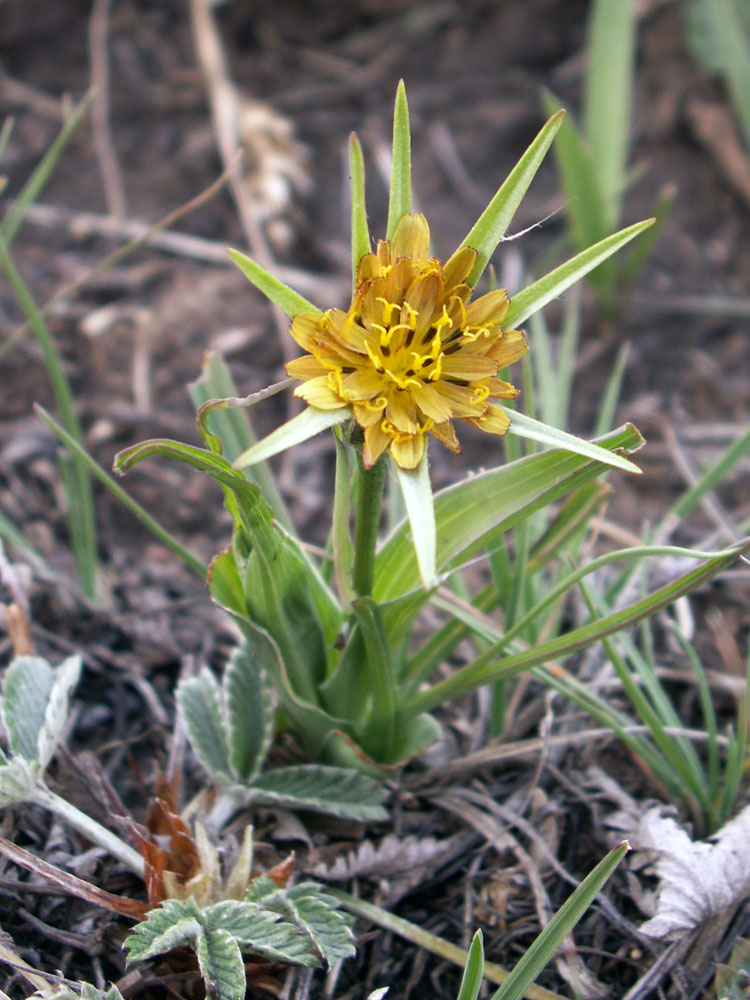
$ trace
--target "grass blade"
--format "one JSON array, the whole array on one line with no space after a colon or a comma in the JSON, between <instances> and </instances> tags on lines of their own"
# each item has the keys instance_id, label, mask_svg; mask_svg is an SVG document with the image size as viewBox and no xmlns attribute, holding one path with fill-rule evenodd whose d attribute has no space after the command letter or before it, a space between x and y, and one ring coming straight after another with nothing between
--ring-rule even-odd
<instances>
[{"instance_id":1,"label":"grass blade","mask_svg":"<svg viewBox=\"0 0 750 1000\"><path fill-rule=\"evenodd\" d=\"M349 154L351 193L351 232L352 270L353 288L356 283L356 275L359 262L371 249L370 237L366 212L364 164L361 145L356 134L352 132L349 142Z\"/></svg>"}]
</instances>

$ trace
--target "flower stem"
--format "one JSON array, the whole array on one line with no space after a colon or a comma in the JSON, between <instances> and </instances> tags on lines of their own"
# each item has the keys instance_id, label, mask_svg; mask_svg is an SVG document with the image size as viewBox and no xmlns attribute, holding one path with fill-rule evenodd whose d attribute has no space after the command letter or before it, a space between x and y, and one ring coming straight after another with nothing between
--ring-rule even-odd
<instances>
[{"instance_id":1,"label":"flower stem","mask_svg":"<svg viewBox=\"0 0 750 1000\"><path fill-rule=\"evenodd\" d=\"M359 474L357 504L357 518L355 532L353 579L354 589L359 596L370 596L373 584L376 547L386 469L386 459L382 458L370 469L365 469L360 453L359 460Z\"/></svg>"},{"instance_id":2,"label":"flower stem","mask_svg":"<svg viewBox=\"0 0 750 1000\"><path fill-rule=\"evenodd\" d=\"M144 877L145 864L142 856L115 834L40 783L29 796L30 800L58 815L88 839L106 850L136 874Z\"/></svg>"}]
</instances>

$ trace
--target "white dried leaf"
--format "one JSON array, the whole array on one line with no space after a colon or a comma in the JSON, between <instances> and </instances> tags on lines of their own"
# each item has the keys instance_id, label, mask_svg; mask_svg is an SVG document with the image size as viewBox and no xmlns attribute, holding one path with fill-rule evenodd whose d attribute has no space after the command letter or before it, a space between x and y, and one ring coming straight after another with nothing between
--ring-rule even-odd
<instances>
[{"instance_id":1,"label":"white dried leaf","mask_svg":"<svg viewBox=\"0 0 750 1000\"><path fill-rule=\"evenodd\" d=\"M632 839L633 847L656 852L655 872L659 879L655 915L641 927L643 933L658 939L673 939L725 915L750 896L750 806L747 806L708 841L694 842L674 818L665 816L660 808L654 807L645 812Z\"/></svg>"}]
</instances>

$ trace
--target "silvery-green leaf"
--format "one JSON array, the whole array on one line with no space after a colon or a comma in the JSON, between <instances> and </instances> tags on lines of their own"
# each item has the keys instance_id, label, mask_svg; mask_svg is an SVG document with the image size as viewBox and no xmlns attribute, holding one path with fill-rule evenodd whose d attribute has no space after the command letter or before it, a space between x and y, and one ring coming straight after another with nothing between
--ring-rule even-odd
<instances>
[{"instance_id":1,"label":"silvery-green leaf","mask_svg":"<svg viewBox=\"0 0 750 1000\"><path fill-rule=\"evenodd\" d=\"M202 765L215 780L226 783L231 780L231 771L225 719L222 710L219 686L209 670L203 669L198 676L184 680L177 686L176 699L184 717L187 731L194 753Z\"/></svg>"},{"instance_id":2,"label":"silvery-green leaf","mask_svg":"<svg viewBox=\"0 0 750 1000\"><path fill-rule=\"evenodd\" d=\"M2 714L12 751L30 762L36 761L39 735L45 720L45 714L54 682L54 672L47 660L36 656L21 656L14 659L8 668L3 681Z\"/></svg>"},{"instance_id":3,"label":"silvery-green leaf","mask_svg":"<svg viewBox=\"0 0 750 1000\"><path fill-rule=\"evenodd\" d=\"M338 909L338 900L324 892L322 887L312 882L305 882L294 886L284 893L287 914L309 937L315 948L330 966L340 959L352 956L356 950L351 927L351 918Z\"/></svg>"},{"instance_id":4,"label":"silvery-green leaf","mask_svg":"<svg viewBox=\"0 0 750 1000\"><path fill-rule=\"evenodd\" d=\"M257 804L286 806L299 809L305 809L360 821L378 821L387 818L387 813L382 804L386 791L382 783L352 769L313 764L276 768L268 771L255 780L251 789L251 800Z\"/></svg>"},{"instance_id":5,"label":"silvery-green leaf","mask_svg":"<svg viewBox=\"0 0 750 1000\"><path fill-rule=\"evenodd\" d=\"M225 901L206 908L204 912L208 928L225 930L237 941L243 952L256 953L272 961L280 961L314 967L318 965L318 959L311 952L310 941L295 925L281 918L281 914L257 903L246 901Z\"/></svg>"},{"instance_id":6,"label":"silvery-green leaf","mask_svg":"<svg viewBox=\"0 0 750 1000\"><path fill-rule=\"evenodd\" d=\"M204 923L200 909L193 898L185 900L167 899L160 907L149 912L146 918L137 925L125 941L125 947L128 952L127 962L144 960L169 951L183 945L195 945L203 931Z\"/></svg>"},{"instance_id":7,"label":"silvery-green leaf","mask_svg":"<svg viewBox=\"0 0 750 1000\"><path fill-rule=\"evenodd\" d=\"M26 799L36 784L36 780L28 761L19 756L0 768L0 807L8 806Z\"/></svg>"},{"instance_id":8,"label":"silvery-green leaf","mask_svg":"<svg viewBox=\"0 0 750 1000\"><path fill-rule=\"evenodd\" d=\"M243 1000L247 991L244 963L239 946L229 933L223 930L208 930L200 935L197 944L196 952L202 977L206 987L206 995L214 1000Z\"/></svg>"},{"instance_id":9,"label":"silvery-green leaf","mask_svg":"<svg viewBox=\"0 0 750 1000\"><path fill-rule=\"evenodd\" d=\"M246 642L233 651L225 671L224 684L229 761L233 775L242 782L251 782L259 773L267 755L273 731L273 710L270 684L260 664Z\"/></svg>"},{"instance_id":10,"label":"silvery-green leaf","mask_svg":"<svg viewBox=\"0 0 750 1000\"><path fill-rule=\"evenodd\" d=\"M42 771L48 766L59 744L69 713L71 693L78 681L82 667L81 656L73 656L66 659L54 672L54 682L50 692L43 724L38 734L36 759Z\"/></svg>"}]
</instances>

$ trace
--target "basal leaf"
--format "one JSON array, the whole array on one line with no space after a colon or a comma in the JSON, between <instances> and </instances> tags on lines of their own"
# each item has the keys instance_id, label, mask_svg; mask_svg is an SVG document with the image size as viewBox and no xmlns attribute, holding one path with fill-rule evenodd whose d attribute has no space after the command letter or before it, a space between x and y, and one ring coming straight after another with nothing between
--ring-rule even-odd
<instances>
[{"instance_id":1,"label":"basal leaf","mask_svg":"<svg viewBox=\"0 0 750 1000\"><path fill-rule=\"evenodd\" d=\"M6 671L2 686L2 715L12 751L29 762L37 762L39 736L45 721L45 717L55 679L54 669L45 659L35 656L21 656L14 659Z\"/></svg>"},{"instance_id":2,"label":"basal leaf","mask_svg":"<svg viewBox=\"0 0 750 1000\"><path fill-rule=\"evenodd\" d=\"M309 940L294 924L281 918L281 914L253 901L225 901L206 908L204 914L209 929L220 929L231 935L243 951L258 954L270 960L316 967L319 963L317 957L312 954Z\"/></svg>"},{"instance_id":3,"label":"basal leaf","mask_svg":"<svg viewBox=\"0 0 750 1000\"><path fill-rule=\"evenodd\" d=\"M273 726L273 709L269 684L264 672L247 644L243 643L233 652L225 671L224 684L228 742L229 762L234 776L244 782L251 782L259 773L265 760L271 741Z\"/></svg>"},{"instance_id":4,"label":"basal leaf","mask_svg":"<svg viewBox=\"0 0 750 1000\"><path fill-rule=\"evenodd\" d=\"M221 704L221 697L218 684L209 670L203 669L198 676L183 680L177 687L176 699L184 718L189 739L196 757L214 780L226 783L232 779L232 769L230 763L227 731Z\"/></svg>"},{"instance_id":5,"label":"basal leaf","mask_svg":"<svg viewBox=\"0 0 750 1000\"><path fill-rule=\"evenodd\" d=\"M50 692L43 724L38 734L36 759L41 769L45 769L53 757L62 737L69 713L71 694L79 679L82 667L81 656L73 656L66 659L54 672L54 682Z\"/></svg>"},{"instance_id":6,"label":"basal leaf","mask_svg":"<svg viewBox=\"0 0 750 1000\"><path fill-rule=\"evenodd\" d=\"M335 897L325 893L321 886L312 882L303 882L284 892L288 915L310 939L315 949L325 960L331 966L341 959L352 956L356 950L349 916L338 909L339 904Z\"/></svg>"},{"instance_id":7,"label":"basal leaf","mask_svg":"<svg viewBox=\"0 0 750 1000\"><path fill-rule=\"evenodd\" d=\"M277 768L267 771L256 779L252 788L252 800L260 804L285 806L298 809L305 809L360 821L381 821L388 817L382 804L386 794L386 789L381 782L359 772L345 768L311 764Z\"/></svg>"},{"instance_id":8,"label":"basal leaf","mask_svg":"<svg viewBox=\"0 0 750 1000\"><path fill-rule=\"evenodd\" d=\"M37 780L32 771L30 763L21 755L0 766L0 807L5 807L27 799L37 785Z\"/></svg>"}]
</instances>

